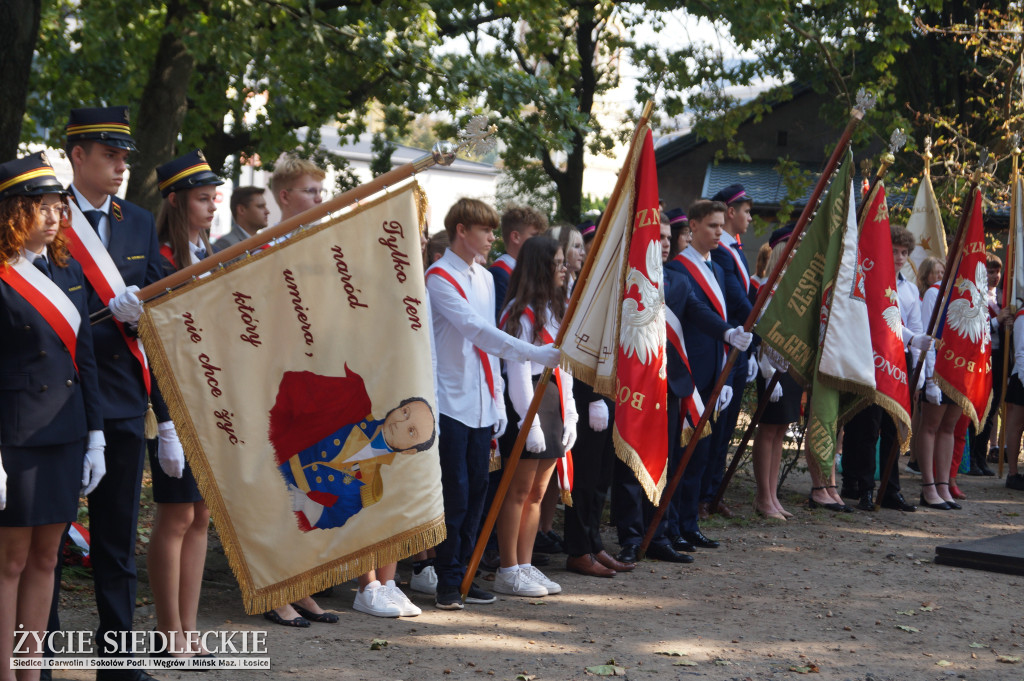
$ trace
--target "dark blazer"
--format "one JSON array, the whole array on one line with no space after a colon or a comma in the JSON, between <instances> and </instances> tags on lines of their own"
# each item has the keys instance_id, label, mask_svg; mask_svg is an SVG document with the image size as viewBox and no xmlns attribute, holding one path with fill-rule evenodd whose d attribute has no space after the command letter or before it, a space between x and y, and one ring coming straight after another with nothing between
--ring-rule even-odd
<instances>
[{"instance_id":1,"label":"dark blazer","mask_svg":"<svg viewBox=\"0 0 1024 681\"><path fill-rule=\"evenodd\" d=\"M93 353L93 340L89 321L85 281L79 263L69 259L67 268L51 265L54 283L66 293L81 315L76 351L77 372L69 352L55 331L24 297L4 282L0 282L0 446L39 447L66 444L85 438L89 430L102 430L103 423L98 396L97 368Z\"/></svg>"},{"instance_id":2,"label":"dark blazer","mask_svg":"<svg viewBox=\"0 0 1024 681\"><path fill-rule=\"evenodd\" d=\"M729 323L735 326L742 325L746 320L752 308L750 291L744 289L742 276L737 270L737 263L728 251L731 247L720 243L717 248L711 251L710 256L713 262L720 266L724 274L724 284L723 290L726 298ZM740 254L741 259L746 263L745 256Z\"/></svg>"},{"instance_id":3,"label":"dark blazer","mask_svg":"<svg viewBox=\"0 0 1024 681\"><path fill-rule=\"evenodd\" d=\"M686 335L687 350L693 375L694 384L698 390L704 392L712 387L724 364L723 348L724 344L723 332L712 336L706 330L699 327L683 327ZM710 309L715 316L725 324L714 310L713 303L683 264L677 259L683 256L678 256L666 264L665 269L685 277L690 287L692 295ZM726 294L727 310L730 304L724 281L725 277L721 268L712 261L711 266L720 287Z\"/></svg>"},{"instance_id":4,"label":"dark blazer","mask_svg":"<svg viewBox=\"0 0 1024 681\"><path fill-rule=\"evenodd\" d=\"M665 295L666 304L679 320L684 332L684 340L692 369L696 372L695 363L702 356L695 354L695 347L698 342L694 337L699 335L708 338L722 339L726 331L731 328L716 312L694 294L690 277L677 269L666 267L664 271ZM669 390L677 397L688 397L694 389L694 379L671 343L667 347L667 374Z\"/></svg>"},{"instance_id":5,"label":"dark blazer","mask_svg":"<svg viewBox=\"0 0 1024 681\"><path fill-rule=\"evenodd\" d=\"M492 265L488 269L492 275L494 283L495 298L496 304L495 316L496 324L500 325L500 318L504 305L505 298L510 280L510 274L500 267Z\"/></svg>"},{"instance_id":6,"label":"dark blazer","mask_svg":"<svg viewBox=\"0 0 1024 681\"><path fill-rule=\"evenodd\" d=\"M92 327L96 359L99 368L100 404L105 419L137 418L145 414L149 400L143 380L141 366L132 354L113 320L108 320ZM154 219L151 213L136 205L118 198L113 198L108 223L111 231L107 250L126 284L142 288L161 279L163 275ZM96 312L106 307L88 284L89 292L89 312Z\"/></svg>"}]
</instances>

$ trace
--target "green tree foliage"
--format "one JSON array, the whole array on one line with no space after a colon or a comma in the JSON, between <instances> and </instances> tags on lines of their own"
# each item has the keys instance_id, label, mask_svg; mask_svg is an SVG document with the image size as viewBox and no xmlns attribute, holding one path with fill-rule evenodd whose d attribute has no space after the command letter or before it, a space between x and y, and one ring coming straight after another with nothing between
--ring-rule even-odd
<instances>
[{"instance_id":1,"label":"green tree foliage","mask_svg":"<svg viewBox=\"0 0 1024 681\"><path fill-rule=\"evenodd\" d=\"M64 122L70 107L125 103L133 107L133 128L141 150L134 159L129 197L151 207L158 201L153 169L175 155L200 146L215 169L231 174L225 159L242 154L270 159L300 143L300 131L336 123L343 137L363 131L368 109L375 102L400 104L406 111L422 111L425 92L420 86L430 69L435 27L429 3L422 0L347 1L339 0L96 0L49 0L44 12L24 139L37 139L37 126L43 130L40 141L62 147Z\"/></svg>"}]
</instances>

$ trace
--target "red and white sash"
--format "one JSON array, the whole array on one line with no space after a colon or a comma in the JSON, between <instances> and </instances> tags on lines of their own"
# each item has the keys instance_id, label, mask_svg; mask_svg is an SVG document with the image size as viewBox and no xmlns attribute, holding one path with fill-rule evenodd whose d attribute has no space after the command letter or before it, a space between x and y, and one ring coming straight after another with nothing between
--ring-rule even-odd
<instances>
[{"instance_id":1,"label":"red and white sash","mask_svg":"<svg viewBox=\"0 0 1024 681\"><path fill-rule=\"evenodd\" d=\"M506 253L500 256L491 266L502 270L511 276L516 264L516 260Z\"/></svg>"},{"instance_id":2,"label":"red and white sash","mask_svg":"<svg viewBox=\"0 0 1024 681\"><path fill-rule=\"evenodd\" d=\"M573 483L573 464L571 450L566 450L563 456L556 461L556 475L562 500L567 506L572 506L571 494ZM560 368L555 367L552 372L559 395L560 410L563 422L566 416L565 401L566 397L563 388L563 376ZM520 316L526 319L536 330L536 320L534 310L528 305ZM556 341L545 326L539 330L540 339L545 344L552 344ZM508 318L508 309L501 318L500 327L504 330Z\"/></svg>"},{"instance_id":3,"label":"red and white sash","mask_svg":"<svg viewBox=\"0 0 1024 681\"><path fill-rule=\"evenodd\" d=\"M682 436L684 446L688 443L690 434L702 416L705 406L695 386L690 396L680 398L680 416L683 421ZM676 315L669 307L665 306L667 337L668 341L675 349L692 378L692 372L686 351L683 330L680 321ZM709 428L706 434L710 433Z\"/></svg>"},{"instance_id":4,"label":"red and white sash","mask_svg":"<svg viewBox=\"0 0 1024 681\"><path fill-rule=\"evenodd\" d=\"M704 292L711 303L711 307L717 312L724 321L728 321L727 317L725 296L712 270L694 248L691 246L676 256L676 260L680 262L690 273Z\"/></svg>"},{"instance_id":5,"label":"red and white sash","mask_svg":"<svg viewBox=\"0 0 1024 681\"><path fill-rule=\"evenodd\" d=\"M723 249L731 256L735 263L735 265L743 284L745 293L749 292L751 284L750 276L747 270L747 266L737 249L728 244L723 241L719 243L719 248ZM734 243L740 243L737 239Z\"/></svg>"},{"instance_id":6,"label":"red and white sash","mask_svg":"<svg viewBox=\"0 0 1024 681\"><path fill-rule=\"evenodd\" d=\"M58 336L67 349L76 368L77 335L81 324L81 314L63 290L24 257L19 257L16 261L8 262L6 267L0 269L0 279L9 285L20 295L39 313Z\"/></svg>"},{"instance_id":7,"label":"red and white sash","mask_svg":"<svg viewBox=\"0 0 1024 681\"><path fill-rule=\"evenodd\" d=\"M495 400L502 398L496 394L495 385L492 369L488 354L478 347L474 346L474 349L477 353L483 369L485 379L490 393ZM446 270L436 264L427 270L426 277L428 278L432 275L438 275L448 282L454 287L461 297L468 301L466 294L460 285L452 275Z\"/></svg>"},{"instance_id":8,"label":"red and white sash","mask_svg":"<svg viewBox=\"0 0 1024 681\"><path fill-rule=\"evenodd\" d=\"M70 226L64 231L70 253L81 266L86 278L105 306L113 298L126 290L126 286L120 273L95 231L77 204L69 201L71 212ZM123 323L114 321L129 350L139 363L147 394L151 393L151 380L148 362L140 339L127 335Z\"/></svg>"}]
</instances>

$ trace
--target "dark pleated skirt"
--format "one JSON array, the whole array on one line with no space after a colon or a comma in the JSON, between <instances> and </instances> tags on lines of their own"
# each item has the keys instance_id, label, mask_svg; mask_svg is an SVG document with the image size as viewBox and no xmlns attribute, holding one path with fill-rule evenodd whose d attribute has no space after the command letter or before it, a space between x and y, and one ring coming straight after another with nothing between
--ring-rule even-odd
<instances>
[{"instance_id":1,"label":"dark pleated skirt","mask_svg":"<svg viewBox=\"0 0 1024 681\"><path fill-rule=\"evenodd\" d=\"M156 440L147 441L147 446L152 477L153 500L158 503L192 503L203 500L188 462L185 463L183 475L180 479L168 476L160 466L158 459Z\"/></svg>"},{"instance_id":2,"label":"dark pleated skirt","mask_svg":"<svg viewBox=\"0 0 1024 681\"><path fill-rule=\"evenodd\" d=\"M81 487L84 458L87 440L84 438L71 443L44 447L20 447L5 445L0 450L0 456L7 475L7 506L0 514L0 527L32 527L50 524L64 524L76 520Z\"/></svg>"}]
</instances>

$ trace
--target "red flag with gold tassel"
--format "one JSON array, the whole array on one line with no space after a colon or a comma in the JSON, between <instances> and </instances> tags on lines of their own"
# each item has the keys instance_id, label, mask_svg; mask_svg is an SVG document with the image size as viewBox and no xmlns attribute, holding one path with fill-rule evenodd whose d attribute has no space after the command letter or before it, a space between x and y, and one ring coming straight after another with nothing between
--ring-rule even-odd
<instances>
[{"instance_id":1,"label":"red flag with gold tassel","mask_svg":"<svg viewBox=\"0 0 1024 681\"><path fill-rule=\"evenodd\" d=\"M976 428L985 420L991 403L991 390L992 384L990 322L987 300L987 275L984 236L982 196L980 190L976 190L971 204L967 231L960 259L946 303L936 342L935 382L949 398L961 406Z\"/></svg>"}]
</instances>

